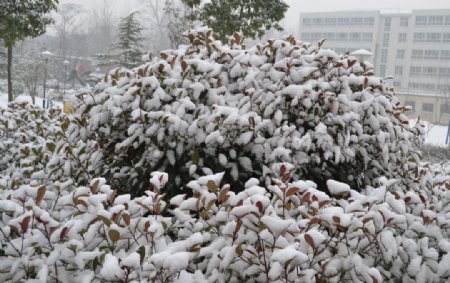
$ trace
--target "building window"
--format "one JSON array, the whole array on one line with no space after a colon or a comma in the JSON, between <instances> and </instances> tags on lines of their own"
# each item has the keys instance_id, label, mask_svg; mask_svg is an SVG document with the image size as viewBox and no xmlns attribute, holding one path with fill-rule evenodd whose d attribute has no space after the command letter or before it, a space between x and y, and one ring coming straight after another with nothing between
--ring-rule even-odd
<instances>
[{"instance_id":1,"label":"building window","mask_svg":"<svg viewBox=\"0 0 450 283\"><path fill-rule=\"evenodd\" d=\"M322 39L322 33L318 32L314 32L312 33L311 34L311 41L317 41Z\"/></svg>"},{"instance_id":2,"label":"building window","mask_svg":"<svg viewBox=\"0 0 450 283\"><path fill-rule=\"evenodd\" d=\"M395 75L402 75L403 73L403 66L395 66Z\"/></svg>"},{"instance_id":3,"label":"building window","mask_svg":"<svg viewBox=\"0 0 450 283\"><path fill-rule=\"evenodd\" d=\"M335 33L323 33L323 37L328 40L330 41L334 41L335 39Z\"/></svg>"},{"instance_id":4,"label":"building window","mask_svg":"<svg viewBox=\"0 0 450 283\"><path fill-rule=\"evenodd\" d=\"M301 40L306 41L310 41L311 39L311 34L309 33L301 33Z\"/></svg>"},{"instance_id":5,"label":"building window","mask_svg":"<svg viewBox=\"0 0 450 283\"><path fill-rule=\"evenodd\" d=\"M404 49L401 49L397 50L396 58L399 59L404 59L405 57L405 51Z\"/></svg>"},{"instance_id":6,"label":"building window","mask_svg":"<svg viewBox=\"0 0 450 283\"><path fill-rule=\"evenodd\" d=\"M426 41L429 42L440 42L441 40L441 33L427 33L426 37Z\"/></svg>"},{"instance_id":7,"label":"building window","mask_svg":"<svg viewBox=\"0 0 450 283\"><path fill-rule=\"evenodd\" d=\"M448 16L445 16L445 25L450 25L450 15L446 15Z\"/></svg>"},{"instance_id":8,"label":"building window","mask_svg":"<svg viewBox=\"0 0 450 283\"><path fill-rule=\"evenodd\" d=\"M431 25L442 25L443 23L443 16L428 16L428 23L426 24Z\"/></svg>"},{"instance_id":9,"label":"building window","mask_svg":"<svg viewBox=\"0 0 450 283\"><path fill-rule=\"evenodd\" d=\"M400 26L404 27L408 27L408 19L409 21L408 17L401 17L400 20Z\"/></svg>"},{"instance_id":10,"label":"building window","mask_svg":"<svg viewBox=\"0 0 450 283\"><path fill-rule=\"evenodd\" d=\"M310 26L311 24L311 18L304 18L302 21L303 25L306 26Z\"/></svg>"},{"instance_id":11,"label":"building window","mask_svg":"<svg viewBox=\"0 0 450 283\"><path fill-rule=\"evenodd\" d=\"M350 32L350 39L348 40L353 41L360 41L361 39L361 33L356 32L352 32L351 34Z\"/></svg>"},{"instance_id":12,"label":"building window","mask_svg":"<svg viewBox=\"0 0 450 283\"><path fill-rule=\"evenodd\" d=\"M389 40L390 36L389 33L384 33L383 36L383 41L382 46L384 47L388 47L389 45Z\"/></svg>"},{"instance_id":13,"label":"building window","mask_svg":"<svg viewBox=\"0 0 450 283\"><path fill-rule=\"evenodd\" d=\"M423 76L427 76L434 77L437 75L437 68L435 67L424 67L423 66L422 71Z\"/></svg>"},{"instance_id":14,"label":"building window","mask_svg":"<svg viewBox=\"0 0 450 283\"><path fill-rule=\"evenodd\" d=\"M348 37L348 35L349 34L345 33L339 32L341 33L337 33L336 36L336 40L339 41L347 41Z\"/></svg>"},{"instance_id":15,"label":"building window","mask_svg":"<svg viewBox=\"0 0 450 283\"><path fill-rule=\"evenodd\" d=\"M423 59L423 50L412 50L412 54L411 58L414 59Z\"/></svg>"},{"instance_id":16,"label":"building window","mask_svg":"<svg viewBox=\"0 0 450 283\"><path fill-rule=\"evenodd\" d=\"M416 42L424 42L425 40L425 33L414 33L414 36L413 41Z\"/></svg>"},{"instance_id":17,"label":"building window","mask_svg":"<svg viewBox=\"0 0 450 283\"><path fill-rule=\"evenodd\" d=\"M336 18L325 18L325 25L329 26L333 26L336 25Z\"/></svg>"},{"instance_id":18,"label":"building window","mask_svg":"<svg viewBox=\"0 0 450 283\"><path fill-rule=\"evenodd\" d=\"M401 82L399 81L394 81L394 87L399 88L401 87Z\"/></svg>"},{"instance_id":19,"label":"building window","mask_svg":"<svg viewBox=\"0 0 450 283\"><path fill-rule=\"evenodd\" d=\"M365 19L358 17L356 18L352 18L351 21L351 25L357 25L361 26L363 24L363 20Z\"/></svg>"},{"instance_id":20,"label":"building window","mask_svg":"<svg viewBox=\"0 0 450 283\"><path fill-rule=\"evenodd\" d=\"M363 41L367 42L371 42L373 38L373 35L370 31L369 33L365 32L366 33L362 33L362 35Z\"/></svg>"},{"instance_id":21,"label":"building window","mask_svg":"<svg viewBox=\"0 0 450 283\"><path fill-rule=\"evenodd\" d=\"M337 21L338 25L349 25L350 21L350 18L338 18Z\"/></svg>"},{"instance_id":22,"label":"building window","mask_svg":"<svg viewBox=\"0 0 450 283\"><path fill-rule=\"evenodd\" d=\"M386 65L380 65L380 76L383 77L385 76L386 72Z\"/></svg>"},{"instance_id":23,"label":"building window","mask_svg":"<svg viewBox=\"0 0 450 283\"><path fill-rule=\"evenodd\" d=\"M439 68L439 77L450 77L450 68Z\"/></svg>"},{"instance_id":24,"label":"building window","mask_svg":"<svg viewBox=\"0 0 450 283\"><path fill-rule=\"evenodd\" d=\"M421 74L421 67L417 66L411 66L410 69L410 76L420 76Z\"/></svg>"},{"instance_id":25,"label":"building window","mask_svg":"<svg viewBox=\"0 0 450 283\"><path fill-rule=\"evenodd\" d=\"M384 24L384 29L385 31L389 31L391 28L391 18L387 17L386 19L385 17Z\"/></svg>"},{"instance_id":26,"label":"building window","mask_svg":"<svg viewBox=\"0 0 450 283\"><path fill-rule=\"evenodd\" d=\"M444 33L443 36L443 40L441 41L446 42L450 42L450 33Z\"/></svg>"},{"instance_id":27,"label":"building window","mask_svg":"<svg viewBox=\"0 0 450 283\"><path fill-rule=\"evenodd\" d=\"M313 18L312 21L313 26L319 26L323 25L323 19L321 18Z\"/></svg>"},{"instance_id":28,"label":"building window","mask_svg":"<svg viewBox=\"0 0 450 283\"><path fill-rule=\"evenodd\" d=\"M415 19L415 24L418 25L426 25L427 23L427 16L416 16Z\"/></svg>"},{"instance_id":29,"label":"building window","mask_svg":"<svg viewBox=\"0 0 450 283\"><path fill-rule=\"evenodd\" d=\"M408 106L412 109L410 110L415 110L415 102L413 101L405 101L405 106Z\"/></svg>"},{"instance_id":30,"label":"building window","mask_svg":"<svg viewBox=\"0 0 450 283\"><path fill-rule=\"evenodd\" d=\"M439 59L439 51L437 50L425 50L424 55L424 59L432 59L434 60Z\"/></svg>"},{"instance_id":31,"label":"building window","mask_svg":"<svg viewBox=\"0 0 450 283\"><path fill-rule=\"evenodd\" d=\"M450 50L441 50L440 53L440 59L443 60L450 60Z\"/></svg>"},{"instance_id":32,"label":"building window","mask_svg":"<svg viewBox=\"0 0 450 283\"><path fill-rule=\"evenodd\" d=\"M398 34L398 42L406 42L407 34L405 33L402 33Z\"/></svg>"},{"instance_id":33,"label":"building window","mask_svg":"<svg viewBox=\"0 0 450 283\"><path fill-rule=\"evenodd\" d=\"M450 112L450 105L448 104L442 104L441 107L441 111L439 112L449 114Z\"/></svg>"},{"instance_id":34,"label":"building window","mask_svg":"<svg viewBox=\"0 0 450 283\"><path fill-rule=\"evenodd\" d=\"M366 25L373 26L374 24L374 18L372 17L368 17L364 18L364 24Z\"/></svg>"},{"instance_id":35,"label":"building window","mask_svg":"<svg viewBox=\"0 0 450 283\"><path fill-rule=\"evenodd\" d=\"M433 112L434 105L431 103L423 103L422 106L422 111L429 112Z\"/></svg>"},{"instance_id":36,"label":"building window","mask_svg":"<svg viewBox=\"0 0 450 283\"><path fill-rule=\"evenodd\" d=\"M386 49L382 49L381 54L381 63L385 63L387 62L388 50Z\"/></svg>"}]
</instances>

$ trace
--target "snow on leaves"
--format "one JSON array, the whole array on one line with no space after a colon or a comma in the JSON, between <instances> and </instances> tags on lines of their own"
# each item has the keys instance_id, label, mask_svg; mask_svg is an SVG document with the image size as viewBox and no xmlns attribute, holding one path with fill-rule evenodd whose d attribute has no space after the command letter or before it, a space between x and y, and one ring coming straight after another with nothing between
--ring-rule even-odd
<instances>
[{"instance_id":1,"label":"snow on leaves","mask_svg":"<svg viewBox=\"0 0 450 283\"><path fill-rule=\"evenodd\" d=\"M154 280L158 282L172 281L181 276L200 278L209 282L253 281L258 282L293 282L299 278L306 282L325 280L329 282L355 281L376 282L399 280L417 280L424 278L431 282L440 282L450 279L447 255L450 249L447 187L450 179L434 184L432 191L423 189L405 194L396 188L396 183L386 180L377 188L368 188L360 192L350 189L345 194L329 197L317 189L315 183L300 181L290 183L275 179L269 188L261 187L256 179L249 180L244 190L238 193L229 191L229 185L221 185L224 174L206 176L190 183L192 197L187 198L183 195L172 197L169 205L159 197L163 191L167 174L155 172L152 178L153 190L140 197L132 198L128 195L117 196L104 179L93 179L90 188L70 185L58 197L56 187L50 186L41 199L42 190L30 195L28 185L20 185L16 190L4 189L0 191L2 201L1 212L1 267L0 278L3 283L41 276L63 280L67 277L79 282L88 275L95 282ZM425 202L405 202L406 195L411 198L422 194L431 195ZM429 168L431 174L439 176L440 172ZM400 203L385 202L391 197Z\"/></svg>"},{"instance_id":2,"label":"snow on leaves","mask_svg":"<svg viewBox=\"0 0 450 283\"><path fill-rule=\"evenodd\" d=\"M421 127L410 128L394 94L373 74L372 67L312 44L299 42L292 38L267 42L248 49L236 44L229 48L212 39L211 32L204 31L190 32L191 44L171 51L134 70L112 71L93 93L81 95L76 113L70 117L42 110L20 102L13 103L0 113L0 281L127 282L153 281L160 282L378 282L414 281L443 282L450 280L449 199L450 179L448 170L439 166L418 163L419 157L412 143L420 142Z\"/></svg>"},{"instance_id":3,"label":"snow on leaves","mask_svg":"<svg viewBox=\"0 0 450 283\"><path fill-rule=\"evenodd\" d=\"M166 192L174 196L178 187L186 185L186 177L195 178L214 172L225 172L225 180L231 184L243 187L242 181L256 176L268 185L273 176L268 168L277 163L288 162L295 166L289 177L313 179L322 189L326 190L326 180L331 178L361 188L367 185L374 185L378 176L393 178L406 175L417 169L418 151L416 147L421 141L420 134L424 130L419 126L412 128L406 124L405 108L400 105L395 95L380 78L373 76L373 66L356 61L354 57L337 54L318 45L298 41L293 37L283 40L273 40L248 48L238 44L227 46L214 39L211 30L202 29L186 33L191 43L174 50L167 50L140 67L130 70L112 70L92 93L81 95L76 114L86 122L81 124L72 120L69 130L72 137L85 141L97 140L97 148L87 150L97 155L97 164L92 164L92 176L111 176L121 189L140 194L148 187L147 179L138 177L157 170L168 172L171 179Z\"/></svg>"}]
</instances>

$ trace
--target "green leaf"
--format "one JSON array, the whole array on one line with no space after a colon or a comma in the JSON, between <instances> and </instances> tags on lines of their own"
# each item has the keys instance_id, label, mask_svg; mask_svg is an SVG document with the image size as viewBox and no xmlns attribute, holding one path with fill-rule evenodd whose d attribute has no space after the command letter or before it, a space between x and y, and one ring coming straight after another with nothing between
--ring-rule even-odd
<instances>
[{"instance_id":1,"label":"green leaf","mask_svg":"<svg viewBox=\"0 0 450 283\"><path fill-rule=\"evenodd\" d=\"M55 151L56 145L54 143L50 142L45 144L47 145L46 146L49 151L53 153Z\"/></svg>"},{"instance_id":2,"label":"green leaf","mask_svg":"<svg viewBox=\"0 0 450 283\"><path fill-rule=\"evenodd\" d=\"M140 263L142 266L145 256L145 251L146 253L145 246L140 246L137 251L140 256Z\"/></svg>"},{"instance_id":3,"label":"green leaf","mask_svg":"<svg viewBox=\"0 0 450 283\"><path fill-rule=\"evenodd\" d=\"M112 223L111 220L110 220L107 218L103 216L99 215L98 214L97 219L102 221L103 223L109 227L110 227Z\"/></svg>"},{"instance_id":4,"label":"green leaf","mask_svg":"<svg viewBox=\"0 0 450 283\"><path fill-rule=\"evenodd\" d=\"M112 229L108 231L108 235L111 240L114 244L120 239L120 233L116 230L114 230Z\"/></svg>"},{"instance_id":5,"label":"green leaf","mask_svg":"<svg viewBox=\"0 0 450 283\"><path fill-rule=\"evenodd\" d=\"M200 158L199 153L197 149L195 149L193 150L192 159L193 163L197 165L199 164Z\"/></svg>"},{"instance_id":6,"label":"green leaf","mask_svg":"<svg viewBox=\"0 0 450 283\"><path fill-rule=\"evenodd\" d=\"M242 244L238 244L236 247L235 252L236 250L236 253L239 257L242 256L243 253Z\"/></svg>"}]
</instances>

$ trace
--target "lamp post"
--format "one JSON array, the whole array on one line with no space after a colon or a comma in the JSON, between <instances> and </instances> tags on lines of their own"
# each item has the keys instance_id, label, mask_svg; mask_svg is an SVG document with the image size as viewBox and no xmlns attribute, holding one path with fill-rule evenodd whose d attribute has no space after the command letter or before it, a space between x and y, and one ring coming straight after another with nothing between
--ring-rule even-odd
<instances>
[{"instance_id":1,"label":"lamp post","mask_svg":"<svg viewBox=\"0 0 450 283\"><path fill-rule=\"evenodd\" d=\"M41 53L43 55L45 59L44 73L44 77L43 94L43 101L42 106L44 109L45 111L46 107L46 86L47 76L47 72L48 56L54 55L49 51L45 51Z\"/></svg>"},{"instance_id":2,"label":"lamp post","mask_svg":"<svg viewBox=\"0 0 450 283\"><path fill-rule=\"evenodd\" d=\"M63 96L63 100L65 95L66 89L66 84L67 76L66 78L67 72L67 68L70 63L69 61L65 60L63 61L64 69L64 81Z\"/></svg>"}]
</instances>

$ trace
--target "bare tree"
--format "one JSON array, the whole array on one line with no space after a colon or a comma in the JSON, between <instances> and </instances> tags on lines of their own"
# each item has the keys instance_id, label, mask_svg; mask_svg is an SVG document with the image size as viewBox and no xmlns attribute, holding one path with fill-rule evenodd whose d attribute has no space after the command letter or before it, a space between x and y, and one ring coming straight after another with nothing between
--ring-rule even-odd
<instances>
[{"instance_id":1,"label":"bare tree","mask_svg":"<svg viewBox=\"0 0 450 283\"><path fill-rule=\"evenodd\" d=\"M177 48L182 39L182 33L192 27L193 24L188 17L188 12L189 8L180 0L145 0L144 4L148 9L148 14L146 14L145 21L149 26L147 30L148 32L147 36L149 39L149 48L153 50L161 50L169 48Z\"/></svg>"},{"instance_id":2,"label":"bare tree","mask_svg":"<svg viewBox=\"0 0 450 283\"><path fill-rule=\"evenodd\" d=\"M166 20L164 16L164 12L165 0L145 0L144 3L148 9L148 13L144 14L144 22L150 26L145 30L149 33L145 35L149 38L149 48L152 50L162 50L170 47L170 45L168 36L166 31Z\"/></svg>"},{"instance_id":3,"label":"bare tree","mask_svg":"<svg viewBox=\"0 0 450 283\"><path fill-rule=\"evenodd\" d=\"M183 2L175 0L167 0L164 8L166 23L166 27L170 42L171 48L176 49L182 43L183 39L182 34L187 30L195 26L189 16L190 11L188 6L186 6Z\"/></svg>"},{"instance_id":4,"label":"bare tree","mask_svg":"<svg viewBox=\"0 0 450 283\"><path fill-rule=\"evenodd\" d=\"M91 38L91 52L94 53L104 52L108 53L110 50L114 41L114 32L116 29L117 20L114 15L113 11L114 7L114 0L102 0L100 8L94 10L91 15L91 28L89 29L91 33L89 37Z\"/></svg>"},{"instance_id":5,"label":"bare tree","mask_svg":"<svg viewBox=\"0 0 450 283\"><path fill-rule=\"evenodd\" d=\"M32 99L33 104L35 104L35 98L38 93L39 86L41 85L44 79L44 73L42 70L43 68L47 68L45 60L42 56L34 57L28 56L24 56L20 58L16 68L16 76L19 80L25 87L29 93Z\"/></svg>"},{"instance_id":6,"label":"bare tree","mask_svg":"<svg viewBox=\"0 0 450 283\"><path fill-rule=\"evenodd\" d=\"M73 36L76 31L77 33L82 24L81 21L84 10L81 5L69 3L59 5L57 12L57 15L54 27L55 27L59 41L59 52L63 59L65 59L70 50L69 49L71 45L70 40Z\"/></svg>"}]
</instances>

